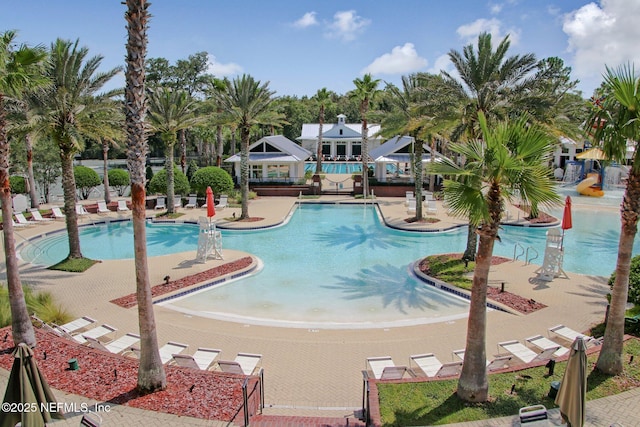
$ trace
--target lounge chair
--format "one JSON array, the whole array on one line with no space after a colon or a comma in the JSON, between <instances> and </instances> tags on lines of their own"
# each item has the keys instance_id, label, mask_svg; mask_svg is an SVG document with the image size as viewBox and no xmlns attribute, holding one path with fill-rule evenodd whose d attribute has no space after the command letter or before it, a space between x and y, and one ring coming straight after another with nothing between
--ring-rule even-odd
<instances>
[{"instance_id":1,"label":"lounge chair","mask_svg":"<svg viewBox=\"0 0 640 427\"><path fill-rule=\"evenodd\" d=\"M252 375L259 363L262 357L260 354L242 353L238 353L234 361L224 361L222 360L218 361L218 367L224 372L245 375Z\"/></svg>"},{"instance_id":2,"label":"lounge chair","mask_svg":"<svg viewBox=\"0 0 640 427\"><path fill-rule=\"evenodd\" d=\"M174 208L182 208L182 200L180 195L176 195L175 197L174 195Z\"/></svg>"},{"instance_id":3,"label":"lounge chair","mask_svg":"<svg viewBox=\"0 0 640 427\"><path fill-rule=\"evenodd\" d=\"M437 214L437 208L436 201L434 200L428 200L427 203L427 209L426 207L427 214Z\"/></svg>"},{"instance_id":4,"label":"lounge chair","mask_svg":"<svg viewBox=\"0 0 640 427\"><path fill-rule=\"evenodd\" d=\"M597 342L593 337L585 335L574 330L564 325L560 324L548 329L550 334L552 333L558 336L571 343L573 343L577 337L582 337L588 345L593 344Z\"/></svg>"},{"instance_id":5,"label":"lounge chair","mask_svg":"<svg viewBox=\"0 0 640 427\"><path fill-rule=\"evenodd\" d=\"M17 225L18 224L22 226L27 226L36 224L36 222L27 220L23 213L17 212L14 215Z\"/></svg>"},{"instance_id":6,"label":"lounge chair","mask_svg":"<svg viewBox=\"0 0 640 427\"><path fill-rule=\"evenodd\" d=\"M100 214L109 213L111 212L104 201L99 201L97 204L97 213Z\"/></svg>"},{"instance_id":7,"label":"lounge chair","mask_svg":"<svg viewBox=\"0 0 640 427\"><path fill-rule=\"evenodd\" d=\"M219 209L223 209L227 206L228 200L228 196L226 195L220 195L220 198L218 204L214 206Z\"/></svg>"},{"instance_id":8,"label":"lounge chair","mask_svg":"<svg viewBox=\"0 0 640 427\"><path fill-rule=\"evenodd\" d=\"M65 217L64 213L62 213L59 207L55 206L53 207L52 208L52 217L55 219L65 219Z\"/></svg>"},{"instance_id":9,"label":"lounge chair","mask_svg":"<svg viewBox=\"0 0 640 427\"><path fill-rule=\"evenodd\" d=\"M118 203L117 207L117 211L121 212L130 211L130 209L128 208L126 200L119 200Z\"/></svg>"},{"instance_id":10,"label":"lounge chair","mask_svg":"<svg viewBox=\"0 0 640 427\"><path fill-rule=\"evenodd\" d=\"M84 316L59 326L62 329L69 334L79 332L85 330L94 325L98 321L88 316Z\"/></svg>"},{"instance_id":11,"label":"lounge chair","mask_svg":"<svg viewBox=\"0 0 640 427\"><path fill-rule=\"evenodd\" d=\"M116 332L118 329L106 324L103 324L99 326L82 333L83 334L74 335L74 340L80 343L85 344L89 338L93 338L98 340Z\"/></svg>"},{"instance_id":12,"label":"lounge chair","mask_svg":"<svg viewBox=\"0 0 640 427\"><path fill-rule=\"evenodd\" d=\"M166 209L166 199L163 197L158 197L156 201L156 205L155 205L154 209L158 210L162 210Z\"/></svg>"},{"instance_id":13,"label":"lounge chair","mask_svg":"<svg viewBox=\"0 0 640 427\"><path fill-rule=\"evenodd\" d=\"M499 370L497 369L502 369L508 366L510 361L512 360L513 356L508 355L506 356L499 356L490 361L488 359L486 362L486 366L488 371ZM464 360L465 349L453 350L453 355L457 357L461 360Z\"/></svg>"},{"instance_id":14,"label":"lounge chair","mask_svg":"<svg viewBox=\"0 0 640 427\"><path fill-rule=\"evenodd\" d=\"M545 350L552 347L558 347L558 344L551 340L541 335L537 335L529 337L524 340L529 344L533 345L542 350ZM569 349L563 346L559 346L558 350L552 354L553 356L558 357L562 356L568 353Z\"/></svg>"},{"instance_id":15,"label":"lounge chair","mask_svg":"<svg viewBox=\"0 0 640 427\"><path fill-rule=\"evenodd\" d=\"M408 206L411 199L415 199L415 197L413 191L406 191L405 194L405 206Z\"/></svg>"},{"instance_id":16,"label":"lounge chair","mask_svg":"<svg viewBox=\"0 0 640 427\"><path fill-rule=\"evenodd\" d=\"M33 224L28 223L28 224L17 223L17 222L13 220L13 217L11 220L14 228L19 228L28 227Z\"/></svg>"},{"instance_id":17,"label":"lounge chair","mask_svg":"<svg viewBox=\"0 0 640 427\"><path fill-rule=\"evenodd\" d=\"M407 214L416 214L416 203L417 203L415 198L413 198L408 201Z\"/></svg>"},{"instance_id":18,"label":"lounge chair","mask_svg":"<svg viewBox=\"0 0 640 427\"><path fill-rule=\"evenodd\" d=\"M389 356L383 356L381 357L371 357L367 358L367 363L371 371L376 379L402 379L405 373L409 369L405 366L396 366L391 357Z\"/></svg>"},{"instance_id":19,"label":"lounge chair","mask_svg":"<svg viewBox=\"0 0 640 427\"><path fill-rule=\"evenodd\" d=\"M115 354L121 354L131 350L132 347L137 344L140 340L140 335L132 333L128 333L112 341L107 343L103 343L98 340L94 338L85 336L86 339L89 345L94 348Z\"/></svg>"},{"instance_id":20,"label":"lounge chair","mask_svg":"<svg viewBox=\"0 0 640 427\"><path fill-rule=\"evenodd\" d=\"M460 373L462 366L462 361L442 364L433 353L428 353L426 354L419 354L410 356L410 365L415 364L418 370L417 374L429 377L439 377L456 375Z\"/></svg>"},{"instance_id":21,"label":"lounge chair","mask_svg":"<svg viewBox=\"0 0 640 427\"><path fill-rule=\"evenodd\" d=\"M208 370L220 353L221 350L200 347L193 355L179 354L173 354L172 356L174 361L178 366L203 370Z\"/></svg>"},{"instance_id":22,"label":"lounge chair","mask_svg":"<svg viewBox=\"0 0 640 427\"><path fill-rule=\"evenodd\" d=\"M83 205L78 203L78 204L75 205L76 214L80 216L90 215L89 214L89 212L85 209Z\"/></svg>"},{"instance_id":23,"label":"lounge chair","mask_svg":"<svg viewBox=\"0 0 640 427\"><path fill-rule=\"evenodd\" d=\"M30 210L30 212L34 221L39 222L49 222L54 220L51 218L46 218L42 217L40 211L36 208Z\"/></svg>"},{"instance_id":24,"label":"lounge chair","mask_svg":"<svg viewBox=\"0 0 640 427\"><path fill-rule=\"evenodd\" d=\"M530 363L548 360L553 357L553 355L560 347L559 345L547 348L540 353L536 353L517 340L512 340L499 343L498 346L501 347L509 353L526 363Z\"/></svg>"},{"instance_id":25,"label":"lounge chair","mask_svg":"<svg viewBox=\"0 0 640 427\"><path fill-rule=\"evenodd\" d=\"M187 208L196 208L197 206L197 196L195 195L190 195L187 203L184 207Z\"/></svg>"},{"instance_id":26,"label":"lounge chair","mask_svg":"<svg viewBox=\"0 0 640 427\"><path fill-rule=\"evenodd\" d=\"M185 350L189 345L180 343L177 342L169 341L159 349L159 351L162 363L165 364L172 360L174 354L178 354Z\"/></svg>"}]
</instances>

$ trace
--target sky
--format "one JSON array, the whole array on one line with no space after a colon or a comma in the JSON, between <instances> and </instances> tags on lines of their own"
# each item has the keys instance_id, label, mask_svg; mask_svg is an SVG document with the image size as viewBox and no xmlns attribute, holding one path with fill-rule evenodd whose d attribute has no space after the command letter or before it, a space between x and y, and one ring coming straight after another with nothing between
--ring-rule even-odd
<instances>
[{"instance_id":1,"label":"sky","mask_svg":"<svg viewBox=\"0 0 640 427\"><path fill-rule=\"evenodd\" d=\"M262 82L268 82L276 96L312 96L323 87L342 95L355 88L353 80L369 73L381 81L399 85L402 76L417 72L437 73L441 70L452 71L448 55L452 49L462 52L464 45L476 44L478 33L491 32L495 47L507 34L512 42L508 55L535 54L537 59L558 56L572 69L572 78L581 80L578 87L586 98L600 85L605 66L612 68L631 62L640 63L640 49L636 48L640 35L640 0L492 0L403 0L399 1L331 0L226 1L220 0L152 0L149 9L152 16L148 31L148 58L164 57L172 63L198 52L208 52L210 74L222 78L248 74ZM102 70L124 65L126 37L125 6L118 0L0 0L0 31L17 30L19 43L48 46L57 38L76 40L88 48L90 55L103 55ZM124 86L124 75L119 75L106 89Z\"/></svg>"}]
</instances>

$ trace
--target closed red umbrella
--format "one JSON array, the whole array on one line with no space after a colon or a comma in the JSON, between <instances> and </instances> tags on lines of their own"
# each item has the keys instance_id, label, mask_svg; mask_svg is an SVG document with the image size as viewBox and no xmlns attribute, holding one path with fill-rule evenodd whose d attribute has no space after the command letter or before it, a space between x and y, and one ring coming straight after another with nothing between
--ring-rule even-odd
<instances>
[{"instance_id":1,"label":"closed red umbrella","mask_svg":"<svg viewBox=\"0 0 640 427\"><path fill-rule=\"evenodd\" d=\"M564 238L564 234L565 230L572 228L572 224L571 203L571 199L568 195L565 200L565 204L561 226L562 230L562 236L561 247L562 249Z\"/></svg>"},{"instance_id":2,"label":"closed red umbrella","mask_svg":"<svg viewBox=\"0 0 640 427\"><path fill-rule=\"evenodd\" d=\"M212 189L208 186L206 190L206 198L207 212L207 216L210 220L214 215L215 217L215 212L214 197Z\"/></svg>"}]
</instances>

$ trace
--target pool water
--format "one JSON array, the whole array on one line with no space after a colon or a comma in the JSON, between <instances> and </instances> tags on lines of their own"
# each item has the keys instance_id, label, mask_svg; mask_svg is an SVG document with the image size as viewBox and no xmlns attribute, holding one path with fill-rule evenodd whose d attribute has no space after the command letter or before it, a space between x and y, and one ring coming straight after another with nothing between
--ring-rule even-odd
<instances>
[{"instance_id":1,"label":"pool water","mask_svg":"<svg viewBox=\"0 0 640 427\"><path fill-rule=\"evenodd\" d=\"M362 170L362 162L322 162L322 172L328 174L347 174L360 173ZM316 168L316 162L305 162L305 172L310 171L315 172ZM396 164L388 164L387 169L388 173L394 173L396 170ZM372 163L368 166L375 167Z\"/></svg>"}]
</instances>

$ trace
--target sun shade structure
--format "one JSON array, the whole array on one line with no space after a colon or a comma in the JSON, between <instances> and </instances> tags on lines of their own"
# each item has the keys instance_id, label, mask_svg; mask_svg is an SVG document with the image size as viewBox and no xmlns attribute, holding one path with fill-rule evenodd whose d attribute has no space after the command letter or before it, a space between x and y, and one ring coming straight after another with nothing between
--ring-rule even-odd
<instances>
[{"instance_id":1,"label":"sun shade structure","mask_svg":"<svg viewBox=\"0 0 640 427\"><path fill-rule=\"evenodd\" d=\"M583 337L576 338L571 347L571 352L567 363L567 367L562 380L555 402L559 406L562 417L571 427L580 427L584 426L586 401L587 381L587 365L586 346Z\"/></svg>"},{"instance_id":2,"label":"sun shade structure","mask_svg":"<svg viewBox=\"0 0 640 427\"><path fill-rule=\"evenodd\" d=\"M0 427L14 427L19 421L22 426L37 427L45 426L45 423L49 423L54 419L65 419L60 412L40 412L45 408L47 403L55 403L56 399L36 363L33 352L25 343L20 343L13 352L14 360L8 381L3 403L26 405L36 410L22 411L0 411Z\"/></svg>"}]
</instances>

